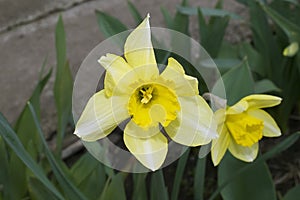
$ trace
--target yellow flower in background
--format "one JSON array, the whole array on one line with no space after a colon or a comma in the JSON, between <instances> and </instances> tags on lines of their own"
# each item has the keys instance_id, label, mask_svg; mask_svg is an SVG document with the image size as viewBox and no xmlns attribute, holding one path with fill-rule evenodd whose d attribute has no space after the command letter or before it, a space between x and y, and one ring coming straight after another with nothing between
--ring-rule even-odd
<instances>
[{"instance_id":1,"label":"yellow flower in background","mask_svg":"<svg viewBox=\"0 0 300 200\"><path fill-rule=\"evenodd\" d=\"M111 133L120 123L127 119L130 119L124 130L123 140L129 151L145 166L153 171L158 169L163 163L166 157L168 149L168 139L161 131L160 124L171 139L176 142L188 146L197 146L209 143L217 135L211 126L213 117L213 113L204 99L199 95L198 88L198 82L196 78L186 75L182 66L173 58L169 58L166 69L160 74L157 65L151 41L151 34L148 15L144 20L128 37L124 46L124 58L113 54L108 54L100 58L99 62L106 70L106 74L104 82L104 89L93 95L88 102L81 116L76 125L74 134L86 141L95 141L104 137Z\"/></svg>"},{"instance_id":2,"label":"yellow flower in background","mask_svg":"<svg viewBox=\"0 0 300 200\"><path fill-rule=\"evenodd\" d=\"M259 147L257 143L261 140L263 136L268 137L276 137L281 135L281 131L272 117L268 113L261 109L262 108L272 107L280 104L281 98L269 95L260 95L256 94L254 95L250 95L242 99L234 105L226 109L220 109L215 112L215 119L218 124L218 129L219 137L213 140L211 152L212 160L215 166L219 164L227 149L229 150L231 154L237 158L246 162L252 162L257 156Z\"/></svg>"},{"instance_id":3,"label":"yellow flower in background","mask_svg":"<svg viewBox=\"0 0 300 200\"><path fill-rule=\"evenodd\" d=\"M283 55L288 57L292 57L296 55L299 49L299 45L298 42L293 42L285 48L283 52Z\"/></svg>"}]
</instances>

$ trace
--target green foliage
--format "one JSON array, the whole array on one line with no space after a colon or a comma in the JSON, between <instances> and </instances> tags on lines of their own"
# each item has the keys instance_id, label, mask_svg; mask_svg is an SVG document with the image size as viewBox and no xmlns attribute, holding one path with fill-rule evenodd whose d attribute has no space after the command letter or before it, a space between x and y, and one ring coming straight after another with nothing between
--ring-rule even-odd
<instances>
[{"instance_id":1,"label":"green foliage","mask_svg":"<svg viewBox=\"0 0 300 200\"><path fill-rule=\"evenodd\" d=\"M54 174L57 180L60 184L66 196L72 199L78 199L78 200L82 199L86 199L84 196L74 185L68 178L67 175L56 160L54 156L51 152L44 137L44 135L42 131L33 106L29 103L29 108L34 120L36 128L37 128L40 139L44 147L45 153L48 160L50 164Z\"/></svg>"},{"instance_id":2,"label":"green foliage","mask_svg":"<svg viewBox=\"0 0 300 200\"><path fill-rule=\"evenodd\" d=\"M294 188L290 189L284 197L283 200L297 200L299 198L300 194L300 185L296 185Z\"/></svg>"},{"instance_id":3,"label":"green foliage","mask_svg":"<svg viewBox=\"0 0 300 200\"><path fill-rule=\"evenodd\" d=\"M217 57L218 53L220 49L225 32L226 28L228 25L230 17L227 15L223 17L218 17L214 16L210 17L208 23L205 22L205 18L200 8L198 10L199 36L200 36L200 43L205 49L209 54L213 58Z\"/></svg>"},{"instance_id":4,"label":"green foliage","mask_svg":"<svg viewBox=\"0 0 300 200\"><path fill-rule=\"evenodd\" d=\"M29 154L25 149L23 145L19 139L16 134L10 126L9 124L2 114L0 112L0 132L1 136L14 152L23 162L34 174L54 195L56 195L57 198L62 199L64 198L62 196L49 180L42 169L40 167ZM9 192L13 193L13 190Z\"/></svg>"},{"instance_id":5,"label":"green foliage","mask_svg":"<svg viewBox=\"0 0 300 200\"><path fill-rule=\"evenodd\" d=\"M101 11L97 10L96 11L96 15L98 24L101 31L104 35L104 36L108 38L109 37L127 30L127 27L121 22L116 18L109 15Z\"/></svg>"},{"instance_id":6,"label":"green foliage","mask_svg":"<svg viewBox=\"0 0 300 200\"><path fill-rule=\"evenodd\" d=\"M223 98L227 99L227 103L228 105L232 105L242 98L254 92L254 81L251 73L249 67L247 60L246 59L240 63L240 65L233 68L227 72L222 76L220 80L218 80L213 89L213 94L216 94ZM222 90L225 85L226 94L226 98L222 96Z\"/></svg>"},{"instance_id":7,"label":"green foliage","mask_svg":"<svg viewBox=\"0 0 300 200\"><path fill-rule=\"evenodd\" d=\"M189 147L179 160L177 166L175 174L174 182L172 190L171 199L173 200L177 200L180 190L180 184L183 177L184 171L188 158L190 151Z\"/></svg>"},{"instance_id":8,"label":"green foliage","mask_svg":"<svg viewBox=\"0 0 300 200\"><path fill-rule=\"evenodd\" d=\"M133 178L134 186L133 196L132 199L135 200L143 199L147 199L148 194L147 193L147 188L146 183L147 173L143 173L139 174L133 174Z\"/></svg>"},{"instance_id":9,"label":"green foliage","mask_svg":"<svg viewBox=\"0 0 300 200\"><path fill-rule=\"evenodd\" d=\"M152 173L151 178L150 198L152 200L160 199L163 200L168 200L168 191L166 186L165 185L164 177L163 172L161 169L157 171Z\"/></svg>"},{"instance_id":10,"label":"green foliage","mask_svg":"<svg viewBox=\"0 0 300 200\"><path fill-rule=\"evenodd\" d=\"M166 187L163 169L150 173L130 175L115 171L105 166L88 153L84 154L69 168L60 157L67 126L71 120L71 104L73 81L69 65L67 60L65 31L61 15L57 22L55 34L56 54L57 61L54 88L54 93L57 112L57 143L56 154L50 151L41 129L40 116L40 96L52 73L52 70L41 76L29 100L30 104L26 104L13 129L1 113L0 118L0 199L93 199L97 200L114 199L165 199L178 199L182 187L182 180L186 175L185 168L189 161L190 149L179 159L174 176L174 181L171 188ZM281 127L286 128L289 117L292 111L299 115L299 106L300 54L299 49L295 54L288 57L283 55L284 49L294 42L300 43L300 5L295 1L274 1L267 3L263 1L239 1L248 7L250 15L249 27L252 33L251 42L242 41L237 44L231 44L223 40L227 26L231 20L243 20L239 15L222 9L222 1L219 1L214 9L195 7L189 7L188 2L184 0L178 7L174 17L166 8L160 7L167 27L184 34L189 35L190 21L191 14L197 16L199 30L200 42L207 51L213 58L222 75L222 79L218 80L212 92L221 95L223 86L226 90L226 96L220 96L227 99L228 105L232 105L245 96L254 93L269 93L283 96L283 102L281 106L273 110ZM223 159L218 169L218 186L214 193L210 195L210 200L215 199L220 194L223 199L276 199L276 191L266 161L282 152L294 144L299 139L300 133L296 132L287 137L265 153L261 155L252 163L245 163L237 160L228 153ZM96 17L100 30L105 37L110 37L128 29L121 21L114 17L101 11L96 11ZM206 164L206 157L198 160L193 172L194 176L193 189L194 199L204 200ZM198 77L202 92L201 76L183 59L168 52L155 50L159 63L166 63L168 57L173 56L183 64L188 74ZM142 21L143 17L133 3L129 1L128 6L129 11L137 24ZM290 200L299 198L299 184L284 195L283 200ZM189 42L178 43L173 37L174 48L189 47ZM130 182L131 194L126 191ZM158 42L153 35L153 43ZM187 57L193 52L185 52Z\"/></svg>"},{"instance_id":11,"label":"green foliage","mask_svg":"<svg viewBox=\"0 0 300 200\"><path fill-rule=\"evenodd\" d=\"M221 192L222 196L224 200L237 200L241 199L250 200L254 199L261 200L267 199L272 200L276 199L276 194L275 189L270 173L266 164L263 162L255 165L250 169L243 173L242 173L228 184ZM227 180L231 177L233 172L235 172L249 164L243 162L236 159L228 153L223 159L218 169L218 184L222 185L226 179Z\"/></svg>"},{"instance_id":12,"label":"green foliage","mask_svg":"<svg viewBox=\"0 0 300 200\"><path fill-rule=\"evenodd\" d=\"M205 178L206 164L206 157L202 158L200 158L197 160L197 164L195 169L194 192L194 199L197 200L203 200L204 198L204 189L205 191L204 182Z\"/></svg>"},{"instance_id":13,"label":"green foliage","mask_svg":"<svg viewBox=\"0 0 300 200\"><path fill-rule=\"evenodd\" d=\"M54 94L57 112L58 123L57 132L57 155L59 156L61 152L62 146L62 142L65 134L65 130L68 123L71 117L72 93L73 85L73 81L71 72L66 57L66 43L64 27L61 15L57 22L55 35L56 47L56 56L57 60L56 73L56 78L54 84Z\"/></svg>"}]
</instances>

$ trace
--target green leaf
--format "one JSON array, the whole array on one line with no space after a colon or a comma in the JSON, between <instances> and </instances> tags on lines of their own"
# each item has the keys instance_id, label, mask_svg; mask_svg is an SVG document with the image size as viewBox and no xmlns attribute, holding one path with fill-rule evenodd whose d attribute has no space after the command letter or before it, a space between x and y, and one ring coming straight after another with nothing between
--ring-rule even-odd
<instances>
[{"instance_id":1,"label":"green leaf","mask_svg":"<svg viewBox=\"0 0 300 200\"><path fill-rule=\"evenodd\" d=\"M44 137L44 135L42 131L35 112L34 109L30 103L27 103L29 107L35 123L36 128L37 128L39 136L44 148L46 156L49 162L55 176L60 185L68 198L76 200L87 199L84 196L74 185L68 178L61 167L57 162L50 150Z\"/></svg>"},{"instance_id":2,"label":"green leaf","mask_svg":"<svg viewBox=\"0 0 300 200\"><path fill-rule=\"evenodd\" d=\"M0 166L0 188L1 188L0 196L2 196L1 194L6 193L5 189L6 190L9 190L9 186L7 182L9 180L8 175L8 171L9 167L8 162L8 152L4 142L1 136L0 137L0 161L1 159Z\"/></svg>"},{"instance_id":3,"label":"green leaf","mask_svg":"<svg viewBox=\"0 0 300 200\"><path fill-rule=\"evenodd\" d=\"M131 1L127 1L127 4L130 12L134 19L137 24L140 24L143 20L143 19L141 15L137 9Z\"/></svg>"},{"instance_id":4,"label":"green leaf","mask_svg":"<svg viewBox=\"0 0 300 200\"><path fill-rule=\"evenodd\" d=\"M235 19L240 20L242 19L242 17L236 14L229 11L218 9L204 8L196 7L178 6L177 5L177 10L181 13L187 15L197 15L198 13L198 9L200 9L204 16L217 16L219 17L230 16L231 19Z\"/></svg>"},{"instance_id":5,"label":"green leaf","mask_svg":"<svg viewBox=\"0 0 300 200\"><path fill-rule=\"evenodd\" d=\"M214 62L217 66L221 73L222 74L226 72L232 68L237 66L241 64L242 61L238 59L222 58L215 58L217 59L213 59Z\"/></svg>"},{"instance_id":6,"label":"green leaf","mask_svg":"<svg viewBox=\"0 0 300 200\"><path fill-rule=\"evenodd\" d=\"M168 200L168 193L167 189L165 185L163 173L161 169L157 171L152 173L151 178L150 196L151 200L158 200L156 199L164 200Z\"/></svg>"},{"instance_id":7,"label":"green leaf","mask_svg":"<svg viewBox=\"0 0 300 200\"><path fill-rule=\"evenodd\" d=\"M65 134L65 130L68 122L71 117L72 93L73 85L73 81L71 72L69 68L69 65L66 59L66 43L64 27L62 17L60 16L57 23L55 32L57 64L56 69L56 76L54 84L54 93L55 101L57 112L58 119L57 138L57 147L56 152L59 157L61 152L62 146L62 142Z\"/></svg>"},{"instance_id":8,"label":"green leaf","mask_svg":"<svg viewBox=\"0 0 300 200\"><path fill-rule=\"evenodd\" d=\"M245 173L250 169L257 164L259 164L263 163L267 160L273 157L278 154L287 149L291 146L298 140L300 136L300 132L295 132L285 139L278 144L266 153L261 156L260 156L252 163L250 163L237 171L233 173L231 173L232 176L226 180L222 180L223 183L219 185L219 186L211 196L209 199L210 200L211 200L215 199L218 194L229 184L231 183L231 181L238 177L243 173Z\"/></svg>"},{"instance_id":9,"label":"green leaf","mask_svg":"<svg viewBox=\"0 0 300 200\"><path fill-rule=\"evenodd\" d=\"M161 11L163 15L165 22L168 28L172 28L173 24L173 19L170 13L169 12L165 7L161 7Z\"/></svg>"},{"instance_id":10,"label":"green leaf","mask_svg":"<svg viewBox=\"0 0 300 200\"><path fill-rule=\"evenodd\" d=\"M38 179L31 177L30 176L28 183L28 187L31 200L32 199L41 200L39 199L56 200L59 199L51 193Z\"/></svg>"},{"instance_id":11,"label":"green leaf","mask_svg":"<svg viewBox=\"0 0 300 200\"><path fill-rule=\"evenodd\" d=\"M256 164L245 172L241 174L229 183L221 192L221 194L224 200L241 200L239 199L248 200L266 200L264 199L272 200L272 199L276 200L276 193L273 181L272 180L271 175L267 166L264 162ZM232 154L227 153L220 164L218 171L218 185L220 186L226 180L230 179L233 173L246 166L250 164L241 161L230 155Z\"/></svg>"},{"instance_id":12,"label":"green leaf","mask_svg":"<svg viewBox=\"0 0 300 200\"><path fill-rule=\"evenodd\" d=\"M86 195L88 199L97 199L94 197L100 197L104 187L107 179L104 171L103 166L101 163L98 163L97 167L84 179L80 183L78 186L79 189Z\"/></svg>"},{"instance_id":13,"label":"green leaf","mask_svg":"<svg viewBox=\"0 0 300 200\"><path fill-rule=\"evenodd\" d=\"M178 31L187 35L189 35L189 16L181 13L177 11L174 18L172 25L172 29L176 31ZM188 4L186 0L183 0L181 4L183 6L187 6L187 4Z\"/></svg>"},{"instance_id":14,"label":"green leaf","mask_svg":"<svg viewBox=\"0 0 300 200\"><path fill-rule=\"evenodd\" d=\"M217 58L220 59L220 58L225 59L240 59L239 54L239 50L238 45L232 44L226 41L223 41ZM241 57L243 58L246 56Z\"/></svg>"},{"instance_id":15,"label":"green leaf","mask_svg":"<svg viewBox=\"0 0 300 200\"><path fill-rule=\"evenodd\" d=\"M262 56L263 60L262 66L266 73L266 77L273 81L277 84L276 80L281 78L281 74L278 73L278 70L274 70L273 67L278 65L281 61L282 57L281 55L281 51L278 46L275 40L273 35L272 30L269 24L266 16L264 12L261 8L256 1L249 1L250 15L250 21L253 37L254 46L258 53Z\"/></svg>"},{"instance_id":16,"label":"green leaf","mask_svg":"<svg viewBox=\"0 0 300 200\"><path fill-rule=\"evenodd\" d=\"M7 179L7 182L4 194L4 198L7 199L23 199L27 192L26 172L26 168L24 164L16 154L12 153L10 157L8 168L8 175L9 179Z\"/></svg>"},{"instance_id":17,"label":"green leaf","mask_svg":"<svg viewBox=\"0 0 300 200\"><path fill-rule=\"evenodd\" d=\"M198 9L198 15L199 29L200 41L201 45L203 45L204 49L214 58L217 56L221 46L225 32L229 22L229 16L219 17L217 17L211 18L208 24L205 23L205 19L201 11L201 9Z\"/></svg>"},{"instance_id":18,"label":"green leaf","mask_svg":"<svg viewBox=\"0 0 300 200\"><path fill-rule=\"evenodd\" d=\"M288 191L285 195L283 199L284 200L298 200L300 195L300 186L299 184L297 185Z\"/></svg>"},{"instance_id":19,"label":"green leaf","mask_svg":"<svg viewBox=\"0 0 300 200\"><path fill-rule=\"evenodd\" d=\"M238 66L233 68L227 72L218 80L213 88L212 93L226 99L227 97L227 101L228 105L232 105L238 101L242 98L254 92L254 83L252 75L249 68L247 60L246 59ZM225 86L226 96L225 98L223 95L223 90Z\"/></svg>"},{"instance_id":20,"label":"green leaf","mask_svg":"<svg viewBox=\"0 0 300 200\"><path fill-rule=\"evenodd\" d=\"M262 93L275 92L273 91L277 92L279 92L282 90L276 86L273 82L267 79L262 79L264 80L257 81L254 86L254 89L255 93Z\"/></svg>"},{"instance_id":21,"label":"green leaf","mask_svg":"<svg viewBox=\"0 0 300 200\"><path fill-rule=\"evenodd\" d=\"M182 179L184 171L187 161L190 152L190 148L189 147L183 155L182 155L178 161L178 162L175 175L172 191L171 196L171 200L177 200L178 198L179 193L180 189L180 186Z\"/></svg>"},{"instance_id":22,"label":"green leaf","mask_svg":"<svg viewBox=\"0 0 300 200\"><path fill-rule=\"evenodd\" d=\"M94 159L95 158L88 153L83 154L78 161L73 165L70 171L70 172L73 176L75 182L78 184L84 179L97 167L98 161Z\"/></svg>"},{"instance_id":23,"label":"green leaf","mask_svg":"<svg viewBox=\"0 0 300 200\"><path fill-rule=\"evenodd\" d=\"M98 24L101 31L104 35L107 39L108 38L114 35L122 32L127 30L127 27L121 22L116 18L109 15L101 11L97 10L96 11L96 15Z\"/></svg>"},{"instance_id":24,"label":"green leaf","mask_svg":"<svg viewBox=\"0 0 300 200\"><path fill-rule=\"evenodd\" d=\"M108 185L103 191L102 195L101 196L101 200L111 199L122 200L126 200L126 195L123 182L123 177L122 173L118 173L118 174L112 177L111 181Z\"/></svg>"},{"instance_id":25,"label":"green leaf","mask_svg":"<svg viewBox=\"0 0 300 200\"><path fill-rule=\"evenodd\" d=\"M21 142L18 138L16 134L10 126L9 124L2 114L1 112L0 114L0 134L5 141L12 149L16 154L24 163L34 174L44 185L46 187L59 199L64 199L62 196L47 178L43 171L39 166L32 158L25 149Z\"/></svg>"},{"instance_id":26,"label":"green leaf","mask_svg":"<svg viewBox=\"0 0 300 200\"><path fill-rule=\"evenodd\" d=\"M265 78L267 70L264 64L265 63L264 58L258 51L254 49L252 45L248 43L240 43L237 49L240 55L238 55L242 58L247 57L251 70L256 73Z\"/></svg>"},{"instance_id":27,"label":"green leaf","mask_svg":"<svg viewBox=\"0 0 300 200\"><path fill-rule=\"evenodd\" d=\"M140 173L138 174L136 173L134 174L133 175L134 189L132 197L133 200L147 199L147 190L146 181L147 173Z\"/></svg>"},{"instance_id":28,"label":"green leaf","mask_svg":"<svg viewBox=\"0 0 300 200\"><path fill-rule=\"evenodd\" d=\"M276 23L282 28L289 38L291 43L295 41L300 42L300 27L290 21L285 17L280 14L271 8L262 3L260 3L260 5L262 8L272 19Z\"/></svg>"},{"instance_id":29,"label":"green leaf","mask_svg":"<svg viewBox=\"0 0 300 200\"><path fill-rule=\"evenodd\" d=\"M26 169L24 163L20 160L16 154L10 154L9 166L7 169L8 176L10 177L6 184L5 195L9 195L11 199L22 199L27 192ZM16 123L15 130L22 144L26 147L28 146L29 142L34 143L28 151L33 158L37 160L37 155L41 150L41 146L38 140L37 135L37 131L34 125L34 122L29 110L28 106L26 105L23 110ZM48 81L51 75L52 69L43 77L41 77L38 83L35 88L33 93L30 99L33 103L35 108L38 112L38 117L40 114L40 96L42 91L44 87ZM45 60L42 68L43 69L45 65Z\"/></svg>"},{"instance_id":30,"label":"green leaf","mask_svg":"<svg viewBox=\"0 0 300 200\"><path fill-rule=\"evenodd\" d=\"M41 149L41 145L38 138L37 133L37 131L34 125L34 122L27 104L26 104L20 116L17 121L15 128L16 133L17 133L19 138L24 145L27 145L28 141L32 140L35 145L35 149L36 151L40 151ZM36 86L32 95L29 100L37 111L37 115L39 119L40 113L40 96L52 73L52 68L45 76L41 78ZM44 67L45 65L45 61L43 65Z\"/></svg>"},{"instance_id":31,"label":"green leaf","mask_svg":"<svg viewBox=\"0 0 300 200\"><path fill-rule=\"evenodd\" d=\"M194 190L194 199L197 200L203 200L204 198L204 189L205 191L204 183L205 179L206 163L206 157L202 158L198 158L196 167L195 172Z\"/></svg>"}]
</instances>

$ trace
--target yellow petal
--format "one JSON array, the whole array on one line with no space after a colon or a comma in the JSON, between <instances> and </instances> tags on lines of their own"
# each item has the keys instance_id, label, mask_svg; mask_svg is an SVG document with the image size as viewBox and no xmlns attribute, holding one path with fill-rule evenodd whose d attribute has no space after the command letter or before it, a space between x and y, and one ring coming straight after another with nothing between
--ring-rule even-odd
<instances>
[{"instance_id":1,"label":"yellow petal","mask_svg":"<svg viewBox=\"0 0 300 200\"><path fill-rule=\"evenodd\" d=\"M142 70L140 70L140 77L144 80L150 80L154 77L155 79L159 74L156 62L154 51L152 46L151 37L151 33L149 21L150 16L148 14L147 16L141 24L134 30L132 32L128 37L125 43L124 48L124 54L125 58L129 64L130 65L135 68L140 67L146 67Z\"/></svg>"},{"instance_id":2,"label":"yellow petal","mask_svg":"<svg viewBox=\"0 0 300 200\"><path fill-rule=\"evenodd\" d=\"M234 140L231 140L230 144L229 144L228 148L231 154L235 157L241 160L246 162L250 162L254 161L257 156L258 152L258 143L256 143L249 147L245 147L237 144Z\"/></svg>"},{"instance_id":3,"label":"yellow petal","mask_svg":"<svg viewBox=\"0 0 300 200\"><path fill-rule=\"evenodd\" d=\"M272 117L266 112L260 109L253 109L255 110L251 110L247 111L248 114L259 119L263 121L264 125L263 132L263 136L270 137L277 137L281 135L281 133L280 129Z\"/></svg>"},{"instance_id":4,"label":"yellow petal","mask_svg":"<svg viewBox=\"0 0 300 200\"><path fill-rule=\"evenodd\" d=\"M165 137L159 132L151 137L147 138L141 138L133 137L129 135L128 135L125 130L124 135L124 142L126 146L133 155L146 167L154 171L160 168L162 165L166 157L168 149L168 145L166 137ZM136 130L130 130L132 132Z\"/></svg>"},{"instance_id":5,"label":"yellow petal","mask_svg":"<svg viewBox=\"0 0 300 200\"><path fill-rule=\"evenodd\" d=\"M166 68L162 73L160 76L166 80L173 80L175 84L175 88L173 88L178 96L193 96L199 94L198 87L198 80L195 78L191 76L185 75L185 72L183 68L179 62L178 62L173 58L169 58L168 60L168 64Z\"/></svg>"},{"instance_id":6,"label":"yellow petal","mask_svg":"<svg viewBox=\"0 0 300 200\"><path fill-rule=\"evenodd\" d=\"M245 111L248 109L255 109L271 107L275 106L281 103L281 98L276 96L259 94L252 94L254 95L250 95L243 98L238 102L234 105L228 108L227 113L228 114L237 114Z\"/></svg>"},{"instance_id":7,"label":"yellow petal","mask_svg":"<svg viewBox=\"0 0 300 200\"><path fill-rule=\"evenodd\" d=\"M242 99L243 100L241 100L234 105L228 108L226 112L226 114L236 114L241 113L247 110L249 105L248 104L247 102Z\"/></svg>"},{"instance_id":8,"label":"yellow petal","mask_svg":"<svg viewBox=\"0 0 300 200\"><path fill-rule=\"evenodd\" d=\"M113 91L120 80L124 79L123 81L124 83L124 80L131 81L129 80L134 80L134 78L129 79L124 77L127 76L128 78L128 73L132 73L132 68L128 64L122 57L112 54L107 54L106 56L102 56L98 61L106 70L106 73L104 83L105 93L108 97L112 96ZM127 85L131 84L130 83L130 82L126 84Z\"/></svg>"},{"instance_id":9,"label":"yellow petal","mask_svg":"<svg viewBox=\"0 0 300 200\"><path fill-rule=\"evenodd\" d=\"M145 128L143 128L139 126L131 120L126 126L125 130L123 131L127 134L132 137L141 138L148 138L153 136L160 132L159 127L159 126L158 122L156 126L152 126Z\"/></svg>"},{"instance_id":10,"label":"yellow petal","mask_svg":"<svg viewBox=\"0 0 300 200\"><path fill-rule=\"evenodd\" d=\"M283 55L288 57L292 57L297 54L298 50L299 50L299 46L298 42L293 42L285 48L283 52Z\"/></svg>"},{"instance_id":11,"label":"yellow petal","mask_svg":"<svg viewBox=\"0 0 300 200\"><path fill-rule=\"evenodd\" d=\"M219 133L219 137L215 139L214 138L212 142L211 155L214 166L217 166L220 162L224 155L230 143L230 134L227 129L225 125L222 126L221 125L218 131Z\"/></svg>"},{"instance_id":12,"label":"yellow petal","mask_svg":"<svg viewBox=\"0 0 300 200\"><path fill-rule=\"evenodd\" d=\"M101 91L93 95L89 100L86 106L83 111L81 116L76 125L74 133L83 140L88 141L94 141L102 138L109 134L119 123L129 117L128 113L126 109L126 101L121 100L119 101L114 101L114 104L112 104L111 99L105 96L105 91L101 89Z\"/></svg>"},{"instance_id":13,"label":"yellow petal","mask_svg":"<svg viewBox=\"0 0 300 200\"><path fill-rule=\"evenodd\" d=\"M171 138L171 139L180 144L188 146L197 146L209 143L211 140L217 136L216 130L216 126L214 124L213 119L213 115L212 111L208 105L202 97L198 95L191 97L178 97L180 104L181 109L176 119L169 124L165 129L168 134Z\"/></svg>"},{"instance_id":14,"label":"yellow petal","mask_svg":"<svg viewBox=\"0 0 300 200\"><path fill-rule=\"evenodd\" d=\"M246 101L248 104L248 109L255 109L271 107L275 106L279 104L280 104L282 99L279 97L270 95L254 94L255 95L250 95L242 99L242 101Z\"/></svg>"}]
</instances>

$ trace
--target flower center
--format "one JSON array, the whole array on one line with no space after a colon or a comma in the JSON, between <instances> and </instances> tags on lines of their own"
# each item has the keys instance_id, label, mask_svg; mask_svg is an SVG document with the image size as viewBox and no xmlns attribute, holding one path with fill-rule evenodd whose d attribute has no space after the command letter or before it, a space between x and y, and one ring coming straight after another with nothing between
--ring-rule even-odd
<instances>
[{"instance_id":1,"label":"flower center","mask_svg":"<svg viewBox=\"0 0 300 200\"><path fill-rule=\"evenodd\" d=\"M179 103L175 94L172 90L165 86L157 83L150 84L146 84L139 87L135 91L131 96L129 100L128 107L128 111L131 116L133 121L138 125L144 128L156 125L160 122L165 128L172 121L177 118L177 113L180 109Z\"/></svg>"},{"instance_id":2,"label":"flower center","mask_svg":"<svg viewBox=\"0 0 300 200\"><path fill-rule=\"evenodd\" d=\"M246 113L240 113L242 114L227 115L226 120L226 125L233 138L237 144L247 147L250 147L261 139L263 135L263 130L264 126L263 121L251 116Z\"/></svg>"},{"instance_id":3,"label":"flower center","mask_svg":"<svg viewBox=\"0 0 300 200\"><path fill-rule=\"evenodd\" d=\"M141 103L146 104L152 99L153 86L144 86L140 88L139 93L140 91Z\"/></svg>"}]
</instances>

